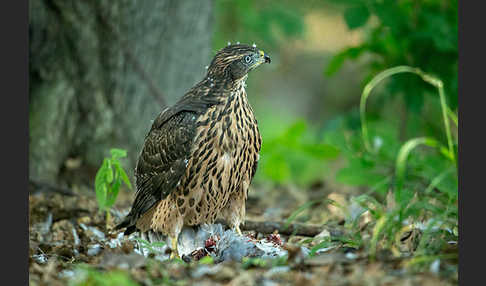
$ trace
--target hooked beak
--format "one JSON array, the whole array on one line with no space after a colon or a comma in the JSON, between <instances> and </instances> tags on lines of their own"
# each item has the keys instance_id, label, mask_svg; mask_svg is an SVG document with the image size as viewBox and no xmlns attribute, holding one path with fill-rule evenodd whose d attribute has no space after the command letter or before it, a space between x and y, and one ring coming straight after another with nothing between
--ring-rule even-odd
<instances>
[{"instance_id":1,"label":"hooked beak","mask_svg":"<svg viewBox=\"0 0 486 286\"><path fill-rule=\"evenodd\" d=\"M262 63L271 63L271 60L269 56L261 50L259 51L260 57L261 64Z\"/></svg>"},{"instance_id":2,"label":"hooked beak","mask_svg":"<svg viewBox=\"0 0 486 286\"><path fill-rule=\"evenodd\" d=\"M271 63L271 60L269 56L265 54L264 57L265 63Z\"/></svg>"}]
</instances>

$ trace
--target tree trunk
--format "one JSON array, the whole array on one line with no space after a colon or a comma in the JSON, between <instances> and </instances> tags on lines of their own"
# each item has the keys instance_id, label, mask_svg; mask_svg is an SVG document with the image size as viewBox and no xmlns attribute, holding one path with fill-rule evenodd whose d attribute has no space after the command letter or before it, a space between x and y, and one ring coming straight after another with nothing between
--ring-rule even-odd
<instances>
[{"instance_id":1,"label":"tree trunk","mask_svg":"<svg viewBox=\"0 0 486 286\"><path fill-rule=\"evenodd\" d=\"M126 149L130 158L124 166L132 173L146 134L153 120L166 104L172 104L205 75L205 66L209 64L211 52L212 16L212 1L150 0L137 1L127 0L117 1L31 0L29 10L30 60L29 129L29 177L36 180L56 182L67 157L79 157L86 166L98 167L104 157L109 155L109 149L114 147Z\"/></svg>"}]
</instances>

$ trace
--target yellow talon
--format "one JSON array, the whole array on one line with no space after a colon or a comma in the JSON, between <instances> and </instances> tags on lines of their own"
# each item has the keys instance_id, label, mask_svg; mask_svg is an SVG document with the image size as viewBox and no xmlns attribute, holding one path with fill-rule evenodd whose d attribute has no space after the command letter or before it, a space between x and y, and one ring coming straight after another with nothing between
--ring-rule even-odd
<instances>
[{"instance_id":1,"label":"yellow talon","mask_svg":"<svg viewBox=\"0 0 486 286\"><path fill-rule=\"evenodd\" d=\"M239 225L237 225L236 228L235 227L237 233L241 236L243 236L243 235L240 229Z\"/></svg>"},{"instance_id":2,"label":"yellow talon","mask_svg":"<svg viewBox=\"0 0 486 286\"><path fill-rule=\"evenodd\" d=\"M172 244L171 249L172 253L171 251L170 259L179 258L180 258L178 253L177 246L177 237L173 238L171 238L171 244Z\"/></svg>"}]
</instances>

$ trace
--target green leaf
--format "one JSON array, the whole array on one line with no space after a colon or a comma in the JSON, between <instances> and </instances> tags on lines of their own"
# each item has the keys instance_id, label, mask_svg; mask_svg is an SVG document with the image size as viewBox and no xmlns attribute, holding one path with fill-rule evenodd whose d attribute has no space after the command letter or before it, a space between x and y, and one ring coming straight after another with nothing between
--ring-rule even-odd
<instances>
[{"instance_id":1,"label":"green leaf","mask_svg":"<svg viewBox=\"0 0 486 286\"><path fill-rule=\"evenodd\" d=\"M113 205L116 200L121 185L121 181L119 178L115 180L109 191L107 195L107 199L105 205L106 207L110 207L113 206Z\"/></svg>"},{"instance_id":2,"label":"green leaf","mask_svg":"<svg viewBox=\"0 0 486 286\"><path fill-rule=\"evenodd\" d=\"M205 256L198 261L199 264L214 264L214 260L213 257L212 257L208 255L209 256Z\"/></svg>"},{"instance_id":3,"label":"green leaf","mask_svg":"<svg viewBox=\"0 0 486 286\"><path fill-rule=\"evenodd\" d=\"M112 163L110 159L107 159L107 163L106 178L106 182L110 184L111 183L113 182L113 178L114 178L113 172Z\"/></svg>"},{"instance_id":4,"label":"green leaf","mask_svg":"<svg viewBox=\"0 0 486 286\"><path fill-rule=\"evenodd\" d=\"M303 144L302 146L302 150L309 155L316 158L323 159L327 159L336 158L339 154L339 149L331 145L327 144Z\"/></svg>"},{"instance_id":5,"label":"green leaf","mask_svg":"<svg viewBox=\"0 0 486 286\"><path fill-rule=\"evenodd\" d=\"M106 181L106 176L108 172L108 162L105 158L102 164L102 165L98 171L95 178L95 188L97 201L99 206L100 210L104 209L107 195L107 189L106 185L107 179Z\"/></svg>"},{"instance_id":6,"label":"green leaf","mask_svg":"<svg viewBox=\"0 0 486 286\"><path fill-rule=\"evenodd\" d=\"M332 245L332 244L329 238L324 240L323 241L311 248L311 251L309 255L311 256L311 257L315 255L317 251L319 251L321 249L326 248Z\"/></svg>"},{"instance_id":7,"label":"green leaf","mask_svg":"<svg viewBox=\"0 0 486 286\"><path fill-rule=\"evenodd\" d=\"M346 59L355 59L359 57L366 49L367 48L363 45L361 46L348 48L340 52L333 56L326 68L324 72L325 76L330 76L334 74L340 69Z\"/></svg>"},{"instance_id":8,"label":"green leaf","mask_svg":"<svg viewBox=\"0 0 486 286\"><path fill-rule=\"evenodd\" d=\"M351 185L364 186L372 186L377 184L381 182L386 179L386 176L377 172L374 168L374 164L367 163L362 158L358 158L350 160L349 166L342 169L337 172L336 176L336 180L339 182Z\"/></svg>"},{"instance_id":9,"label":"green leaf","mask_svg":"<svg viewBox=\"0 0 486 286\"><path fill-rule=\"evenodd\" d=\"M290 168L287 162L282 154L269 154L269 157L264 157L262 164L263 173L274 181L277 182L282 182L286 181L290 178L291 174Z\"/></svg>"},{"instance_id":10,"label":"green leaf","mask_svg":"<svg viewBox=\"0 0 486 286\"><path fill-rule=\"evenodd\" d=\"M295 144L300 140L307 129L307 124L304 120L300 120L298 121L297 121L288 128L282 136L282 141L285 141L286 145L290 145L291 146Z\"/></svg>"},{"instance_id":11,"label":"green leaf","mask_svg":"<svg viewBox=\"0 0 486 286\"><path fill-rule=\"evenodd\" d=\"M127 151L123 149L120 149L114 148L109 150L111 154L113 159L117 159L126 157L127 155Z\"/></svg>"},{"instance_id":12,"label":"green leaf","mask_svg":"<svg viewBox=\"0 0 486 286\"><path fill-rule=\"evenodd\" d=\"M120 176L123 181L127 186L130 189L132 189L132 186L130 181L126 173L122 167L121 166L120 162L117 160L113 162L115 163L114 164L117 172Z\"/></svg>"},{"instance_id":13,"label":"green leaf","mask_svg":"<svg viewBox=\"0 0 486 286\"><path fill-rule=\"evenodd\" d=\"M366 6L362 5L363 6L352 7L347 9L344 13L344 18L349 29L355 29L365 25L368 20L370 16L369 10Z\"/></svg>"}]
</instances>

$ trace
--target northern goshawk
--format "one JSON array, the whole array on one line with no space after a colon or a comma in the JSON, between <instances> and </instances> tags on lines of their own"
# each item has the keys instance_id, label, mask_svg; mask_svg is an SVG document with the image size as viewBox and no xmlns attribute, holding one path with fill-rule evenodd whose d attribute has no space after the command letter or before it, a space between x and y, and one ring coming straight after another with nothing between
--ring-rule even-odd
<instances>
[{"instance_id":1,"label":"northern goshawk","mask_svg":"<svg viewBox=\"0 0 486 286\"><path fill-rule=\"evenodd\" d=\"M245 219L245 205L249 187L256 170L262 141L253 111L248 101L245 89L245 82L249 72L263 63L270 63L270 58L255 46L236 44L225 47L216 54L208 68L205 78L188 91L175 105L162 111L154 121L150 130L146 137L135 171L137 192L130 212L117 228L126 227L125 233L155 231L170 237L173 256L177 254L177 239L182 227L214 222L218 219L223 219L231 227L241 234L239 226Z\"/></svg>"}]
</instances>

